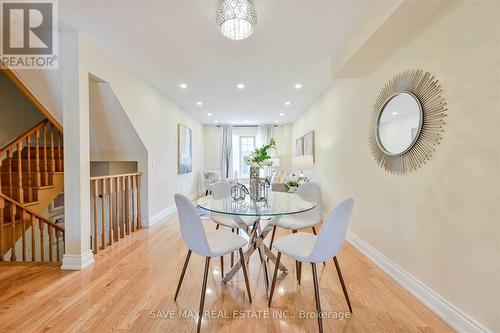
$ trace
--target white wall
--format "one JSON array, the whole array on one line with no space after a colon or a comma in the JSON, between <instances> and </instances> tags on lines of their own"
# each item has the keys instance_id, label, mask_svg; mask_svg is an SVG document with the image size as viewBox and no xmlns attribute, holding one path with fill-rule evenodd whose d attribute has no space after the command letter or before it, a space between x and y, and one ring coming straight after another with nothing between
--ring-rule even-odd
<instances>
[{"instance_id":1,"label":"white wall","mask_svg":"<svg viewBox=\"0 0 500 333\"><path fill-rule=\"evenodd\" d=\"M37 109L21 92L10 80L7 76L0 72L0 147L8 143L36 124L44 119L44 117Z\"/></svg>"},{"instance_id":2,"label":"white wall","mask_svg":"<svg viewBox=\"0 0 500 333\"><path fill-rule=\"evenodd\" d=\"M193 195L199 193L200 187L200 175L203 164L203 125L170 101L154 88L143 81L128 68L122 65L103 50L96 46L92 40L84 34L80 34L79 52L81 73L88 73L96 76L109 84L138 135L146 148L148 155L148 204L149 220L156 220L164 214L174 203L173 198L175 193L179 192L187 195ZM193 171L187 174L177 175L177 126L179 122L193 129ZM89 80L82 77L80 93L89 93Z\"/></svg>"},{"instance_id":3,"label":"white wall","mask_svg":"<svg viewBox=\"0 0 500 333\"><path fill-rule=\"evenodd\" d=\"M406 44L396 50L379 66L363 77L350 79L338 79L293 125L293 138L315 129L317 161L313 176L322 184L324 210L330 210L342 199L353 196L356 201L350 225L350 230L452 304L493 331L500 331L500 181L498 174L500 167L500 34L500 3L493 1L457 1L453 2L412 36L408 36ZM443 88L449 111L444 139L431 160L416 172L404 176L391 175L377 165L368 148L367 136L372 124L370 114L379 90L397 73L411 68L420 68L435 74Z\"/></svg>"}]
</instances>

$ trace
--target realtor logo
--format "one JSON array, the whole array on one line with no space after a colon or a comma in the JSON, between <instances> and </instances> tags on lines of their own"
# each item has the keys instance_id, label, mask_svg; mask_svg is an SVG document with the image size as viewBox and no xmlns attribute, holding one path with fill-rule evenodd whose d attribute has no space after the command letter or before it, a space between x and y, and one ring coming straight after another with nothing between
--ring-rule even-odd
<instances>
[{"instance_id":1,"label":"realtor logo","mask_svg":"<svg viewBox=\"0 0 500 333\"><path fill-rule=\"evenodd\" d=\"M10 68L35 69L57 69L58 24L57 19L57 2L48 0L32 1L8 0L0 1L1 7L1 38L0 65L6 66Z\"/></svg>"}]
</instances>

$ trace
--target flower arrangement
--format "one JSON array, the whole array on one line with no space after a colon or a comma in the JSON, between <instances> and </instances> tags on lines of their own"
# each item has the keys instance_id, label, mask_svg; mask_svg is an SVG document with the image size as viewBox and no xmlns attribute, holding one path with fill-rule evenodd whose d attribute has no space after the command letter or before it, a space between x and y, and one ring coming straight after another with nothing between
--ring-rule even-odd
<instances>
[{"instance_id":1,"label":"flower arrangement","mask_svg":"<svg viewBox=\"0 0 500 333\"><path fill-rule=\"evenodd\" d=\"M246 164L251 167L255 167L274 166L279 166L279 159L272 159L268 152L272 149L276 149L276 143L274 139L271 139L269 144L264 145L260 148L254 149L256 150L249 155L244 157Z\"/></svg>"}]
</instances>

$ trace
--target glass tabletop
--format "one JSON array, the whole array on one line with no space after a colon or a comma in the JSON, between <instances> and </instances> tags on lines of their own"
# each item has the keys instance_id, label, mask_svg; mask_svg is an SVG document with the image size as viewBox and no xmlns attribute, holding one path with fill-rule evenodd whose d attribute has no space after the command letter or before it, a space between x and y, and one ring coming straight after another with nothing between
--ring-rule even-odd
<instances>
[{"instance_id":1,"label":"glass tabletop","mask_svg":"<svg viewBox=\"0 0 500 333\"><path fill-rule=\"evenodd\" d=\"M203 197L196 202L198 206L206 210L217 213L242 216L277 216L301 213L315 208L317 204L303 199L297 194L282 192L276 192L270 191L266 202L256 202L252 200L248 194L244 200L237 201L229 197L223 199L217 200L210 196Z\"/></svg>"}]
</instances>

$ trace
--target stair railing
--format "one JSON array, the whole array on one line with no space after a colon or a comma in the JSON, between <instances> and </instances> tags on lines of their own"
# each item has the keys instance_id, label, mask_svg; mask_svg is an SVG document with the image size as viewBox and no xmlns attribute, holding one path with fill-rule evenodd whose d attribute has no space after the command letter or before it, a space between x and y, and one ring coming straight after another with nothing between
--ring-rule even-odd
<instances>
[{"instance_id":1,"label":"stair railing","mask_svg":"<svg viewBox=\"0 0 500 333\"><path fill-rule=\"evenodd\" d=\"M91 232L93 253L96 254L100 250L105 249L107 245L111 245L119 240L141 228L141 211L140 190L142 173L132 173L128 174L112 175L91 178L91 208L93 211L92 231Z\"/></svg>"},{"instance_id":2,"label":"stair railing","mask_svg":"<svg viewBox=\"0 0 500 333\"><path fill-rule=\"evenodd\" d=\"M51 185L53 172L63 172L63 139L62 132L53 124L49 120L45 119L34 126L7 144L0 148L0 168L3 172L0 176L0 192L16 200L22 204L26 202L30 202L35 201L33 188Z\"/></svg>"},{"instance_id":3,"label":"stair railing","mask_svg":"<svg viewBox=\"0 0 500 333\"><path fill-rule=\"evenodd\" d=\"M14 200L0 193L0 261L60 262L64 249L64 227L52 222Z\"/></svg>"}]
</instances>

